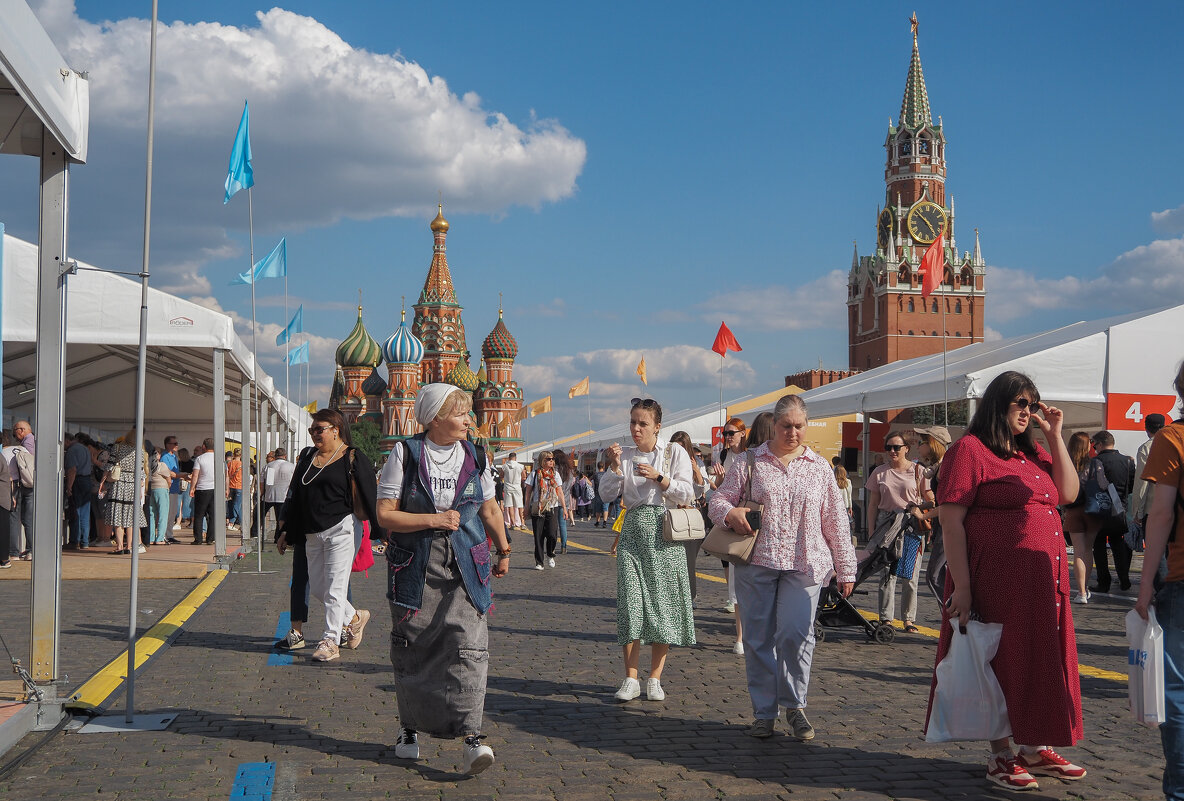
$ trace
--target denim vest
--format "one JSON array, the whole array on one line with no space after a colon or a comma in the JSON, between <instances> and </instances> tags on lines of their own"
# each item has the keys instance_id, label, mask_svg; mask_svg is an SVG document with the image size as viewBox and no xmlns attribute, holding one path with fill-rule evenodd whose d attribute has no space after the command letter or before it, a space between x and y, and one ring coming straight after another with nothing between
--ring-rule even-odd
<instances>
[{"instance_id":1,"label":"denim vest","mask_svg":"<svg viewBox=\"0 0 1184 801\"><path fill-rule=\"evenodd\" d=\"M448 534L465 590L479 613L484 614L492 604L491 576L492 562L484 525L479 515L482 500L480 482L481 473L475 448L471 443L462 440L465 456L458 479L456 496L450 509L460 512L460 528ZM388 564L388 600L415 612L421 607L427 564L433 539L444 534L440 531L428 529L410 533L390 533L386 556ZM404 441L404 478L399 507L401 511L418 514L433 514L438 512L431 494L427 463L423 456L423 433Z\"/></svg>"}]
</instances>

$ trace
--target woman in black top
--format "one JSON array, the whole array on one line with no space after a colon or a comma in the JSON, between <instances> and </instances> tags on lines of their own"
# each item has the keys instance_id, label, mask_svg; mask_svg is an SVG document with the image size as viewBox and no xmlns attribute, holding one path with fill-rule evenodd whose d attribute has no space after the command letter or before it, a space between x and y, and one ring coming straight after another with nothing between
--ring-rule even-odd
<instances>
[{"instance_id":1,"label":"woman in black top","mask_svg":"<svg viewBox=\"0 0 1184 801\"><path fill-rule=\"evenodd\" d=\"M363 517L369 520L372 532L378 532L375 510L376 484L374 468L365 454L352 446L347 425L340 412L324 408L313 415L310 430L315 447L305 449L295 467L287 498L281 510L277 545L281 555L291 543L304 541L311 594L324 603L326 619L324 634L313 655L315 661L330 661L339 657L339 647L355 648L360 644L363 631L370 618L370 611L355 609L346 598L353 559L361 542ZM342 642L343 627L348 641Z\"/></svg>"}]
</instances>

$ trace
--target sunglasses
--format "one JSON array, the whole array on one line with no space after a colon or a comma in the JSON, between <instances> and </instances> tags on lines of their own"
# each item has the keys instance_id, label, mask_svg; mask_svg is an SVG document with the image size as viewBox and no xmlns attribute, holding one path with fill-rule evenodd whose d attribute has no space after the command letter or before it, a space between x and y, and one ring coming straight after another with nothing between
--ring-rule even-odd
<instances>
[{"instance_id":1,"label":"sunglasses","mask_svg":"<svg viewBox=\"0 0 1184 801\"><path fill-rule=\"evenodd\" d=\"M885 445L885 452L897 452L903 450L908 446L904 445L895 444L893 445Z\"/></svg>"},{"instance_id":2,"label":"sunglasses","mask_svg":"<svg viewBox=\"0 0 1184 801\"><path fill-rule=\"evenodd\" d=\"M323 433L336 427L328 424L323 426L313 426L308 429L309 434L315 436Z\"/></svg>"},{"instance_id":3,"label":"sunglasses","mask_svg":"<svg viewBox=\"0 0 1184 801\"><path fill-rule=\"evenodd\" d=\"M1030 401L1026 398L1021 397L1012 401L1015 406L1022 411L1029 408L1035 409L1038 407L1039 401Z\"/></svg>"},{"instance_id":4,"label":"sunglasses","mask_svg":"<svg viewBox=\"0 0 1184 801\"><path fill-rule=\"evenodd\" d=\"M722 433L723 437L727 438L742 432L737 430L724 430Z\"/></svg>"},{"instance_id":5,"label":"sunglasses","mask_svg":"<svg viewBox=\"0 0 1184 801\"><path fill-rule=\"evenodd\" d=\"M631 406L635 407L640 406L644 408L650 408L658 405L656 400L649 398L643 398L635 397L631 399Z\"/></svg>"}]
</instances>

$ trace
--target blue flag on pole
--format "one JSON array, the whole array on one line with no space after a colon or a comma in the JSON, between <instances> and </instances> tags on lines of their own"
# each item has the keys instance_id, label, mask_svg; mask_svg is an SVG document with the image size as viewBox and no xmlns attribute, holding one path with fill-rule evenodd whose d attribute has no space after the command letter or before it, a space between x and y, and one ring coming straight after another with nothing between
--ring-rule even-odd
<instances>
[{"instance_id":1,"label":"blue flag on pole","mask_svg":"<svg viewBox=\"0 0 1184 801\"><path fill-rule=\"evenodd\" d=\"M307 341L295 349L289 351L287 361L289 365L309 364L309 344Z\"/></svg>"},{"instance_id":2,"label":"blue flag on pole","mask_svg":"<svg viewBox=\"0 0 1184 801\"><path fill-rule=\"evenodd\" d=\"M225 183L225 193L224 204L229 202L232 196L242 189L252 187L254 183L253 179L252 158L249 134L249 112L248 105L245 100L244 109L232 148L229 163L228 173Z\"/></svg>"},{"instance_id":3,"label":"blue flag on pole","mask_svg":"<svg viewBox=\"0 0 1184 801\"><path fill-rule=\"evenodd\" d=\"M303 332L302 324L303 318L303 308L301 304L286 328L277 335L276 342L277 346L285 344L291 340L292 335Z\"/></svg>"},{"instance_id":4,"label":"blue flag on pole","mask_svg":"<svg viewBox=\"0 0 1184 801\"><path fill-rule=\"evenodd\" d=\"M286 266L286 237L281 239L275 248L265 257L254 265L254 270L241 274L231 281L229 285L248 285L259 279L284 277L287 273Z\"/></svg>"}]
</instances>

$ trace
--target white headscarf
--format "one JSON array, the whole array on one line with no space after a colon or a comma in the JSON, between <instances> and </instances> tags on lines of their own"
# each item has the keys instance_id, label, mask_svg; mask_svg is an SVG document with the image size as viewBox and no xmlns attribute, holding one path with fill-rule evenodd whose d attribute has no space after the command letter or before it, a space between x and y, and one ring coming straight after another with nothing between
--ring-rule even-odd
<instances>
[{"instance_id":1,"label":"white headscarf","mask_svg":"<svg viewBox=\"0 0 1184 801\"><path fill-rule=\"evenodd\" d=\"M417 421L426 429L431 422L436 418L448 397L454 392L463 391L454 385L443 383L431 383L420 388L415 401L414 410Z\"/></svg>"}]
</instances>

